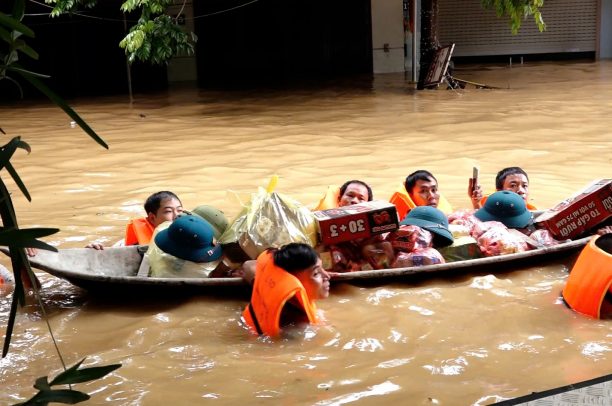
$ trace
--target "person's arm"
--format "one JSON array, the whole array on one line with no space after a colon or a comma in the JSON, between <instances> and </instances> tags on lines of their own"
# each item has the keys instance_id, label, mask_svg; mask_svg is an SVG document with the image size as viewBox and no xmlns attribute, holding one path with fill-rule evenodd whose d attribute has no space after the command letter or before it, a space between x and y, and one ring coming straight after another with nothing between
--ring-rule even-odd
<instances>
[{"instance_id":1,"label":"person's arm","mask_svg":"<svg viewBox=\"0 0 612 406\"><path fill-rule=\"evenodd\" d=\"M232 272L231 276L238 277L242 277L246 283L253 286L256 270L256 260L248 260L243 263L241 267L233 271Z\"/></svg>"},{"instance_id":2,"label":"person's arm","mask_svg":"<svg viewBox=\"0 0 612 406\"><path fill-rule=\"evenodd\" d=\"M478 183L478 179L473 178L469 178L468 191L468 195L470 198L474 209L478 209L482 207L480 203L483 197L481 188Z\"/></svg>"}]
</instances>

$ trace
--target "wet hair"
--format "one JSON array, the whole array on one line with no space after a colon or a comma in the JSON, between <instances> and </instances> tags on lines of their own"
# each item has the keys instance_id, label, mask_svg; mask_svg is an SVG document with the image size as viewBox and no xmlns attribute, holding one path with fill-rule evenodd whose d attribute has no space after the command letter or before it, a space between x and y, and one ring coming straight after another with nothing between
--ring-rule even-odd
<instances>
[{"instance_id":1,"label":"wet hair","mask_svg":"<svg viewBox=\"0 0 612 406\"><path fill-rule=\"evenodd\" d=\"M595 245L597 246L604 251L610 254L612 254L612 233L608 233L601 236L595 240Z\"/></svg>"},{"instance_id":2,"label":"wet hair","mask_svg":"<svg viewBox=\"0 0 612 406\"><path fill-rule=\"evenodd\" d=\"M317 263L318 255L314 249L309 245L302 243L290 243L273 252L273 258L275 265L290 273L294 273L313 266Z\"/></svg>"},{"instance_id":3,"label":"wet hair","mask_svg":"<svg viewBox=\"0 0 612 406\"><path fill-rule=\"evenodd\" d=\"M426 170L417 170L407 176L404 184L407 194L411 194L414 187L419 180L426 181L433 179L437 184L437 180L432 173Z\"/></svg>"},{"instance_id":4,"label":"wet hair","mask_svg":"<svg viewBox=\"0 0 612 406\"><path fill-rule=\"evenodd\" d=\"M144 207L145 211L147 214L151 213L156 214L160 207L163 200L168 199L175 199L180 202L181 202L177 195L172 192L168 191L159 191L149 196L145 202Z\"/></svg>"},{"instance_id":5,"label":"wet hair","mask_svg":"<svg viewBox=\"0 0 612 406\"><path fill-rule=\"evenodd\" d=\"M366 183L362 181L358 180L350 180L346 182L340 187L339 199L340 198L344 195L344 194L349 185L355 183L363 186L367 189L368 193L368 201L372 201L373 199L373 193L371 187Z\"/></svg>"},{"instance_id":6,"label":"wet hair","mask_svg":"<svg viewBox=\"0 0 612 406\"><path fill-rule=\"evenodd\" d=\"M495 180L496 190L502 190L503 188L504 182L507 176L512 175L521 174L525 176L529 181L529 178L527 174L522 168L518 167L509 167L503 169L497 173Z\"/></svg>"}]
</instances>

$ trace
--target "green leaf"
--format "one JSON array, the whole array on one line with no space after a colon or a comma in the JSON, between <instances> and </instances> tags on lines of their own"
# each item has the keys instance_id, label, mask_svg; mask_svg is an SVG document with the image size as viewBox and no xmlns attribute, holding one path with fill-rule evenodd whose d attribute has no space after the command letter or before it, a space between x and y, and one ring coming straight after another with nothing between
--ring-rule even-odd
<instances>
[{"instance_id":1,"label":"green leaf","mask_svg":"<svg viewBox=\"0 0 612 406\"><path fill-rule=\"evenodd\" d=\"M0 170L6 166L9 162L18 147L20 141L20 137L18 136L11 139L8 143L1 147L0 154Z\"/></svg>"},{"instance_id":2,"label":"green leaf","mask_svg":"<svg viewBox=\"0 0 612 406\"><path fill-rule=\"evenodd\" d=\"M18 143L17 147L23 149L29 153L31 153L31 149L30 145L26 142L22 140L21 139Z\"/></svg>"},{"instance_id":3,"label":"green leaf","mask_svg":"<svg viewBox=\"0 0 612 406\"><path fill-rule=\"evenodd\" d=\"M24 296L23 285L20 279L15 278L15 283L14 294L12 300L8 318L2 354L3 359L8 353L13 330L16 318L17 306L21 297L26 297Z\"/></svg>"},{"instance_id":4,"label":"green leaf","mask_svg":"<svg viewBox=\"0 0 612 406\"><path fill-rule=\"evenodd\" d=\"M7 67L7 70L29 75L41 78L48 78L51 76L34 72L24 69L21 67L17 67L13 65L14 66Z\"/></svg>"},{"instance_id":5,"label":"green leaf","mask_svg":"<svg viewBox=\"0 0 612 406\"><path fill-rule=\"evenodd\" d=\"M97 134L67 103L50 89L43 83L35 77L27 73L18 71L19 74L44 94L59 107L79 125L92 139L105 148L108 149L108 145Z\"/></svg>"},{"instance_id":6,"label":"green leaf","mask_svg":"<svg viewBox=\"0 0 612 406\"><path fill-rule=\"evenodd\" d=\"M19 32L33 39L35 36L34 32L29 28L16 19L1 12L0 13L0 24L11 29Z\"/></svg>"},{"instance_id":7,"label":"green leaf","mask_svg":"<svg viewBox=\"0 0 612 406\"><path fill-rule=\"evenodd\" d=\"M2 204L0 204L0 214L4 227L8 228L12 227L17 228L17 221L15 213L10 194L0 176L0 197L2 200Z\"/></svg>"},{"instance_id":8,"label":"green leaf","mask_svg":"<svg viewBox=\"0 0 612 406\"><path fill-rule=\"evenodd\" d=\"M90 399L90 396L82 392L68 389L64 389L60 390L47 390L38 392L35 396L25 402L18 404L14 406L35 406L46 405L52 402L68 404L76 404Z\"/></svg>"},{"instance_id":9,"label":"green leaf","mask_svg":"<svg viewBox=\"0 0 612 406\"><path fill-rule=\"evenodd\" d=\"M50 383L51 386L58 385L66 385L80 383L98 379L121 367L121 364L116 364L94 367L79 369L78 368L85 359L83 359L78 363L60 374L54 379Z\"/></svg>"},{"instance_id":10,"label":"green leaf","mask_svg":"<svg viewBox=\"0 0 612 406\"><path fill-rule=\"evenodd\" d=\"M31 197L25 185L10 162L6 162L8 163L5 166L7 171L14 181L22 193L26 198L27 200L31 202Z\"/></svg>"},{"instance_id":11,"label":"green leaf","mask_svg":"<svg viewBox=\"0 0 612 406\"><path fill-rule=\"evenodd\" d=\"M25 1L23 0L14 0L12 14L12 16L15 20L20 21L22 20L25 12Z\"/></svg>"},{"instance_id":12,"label":"green leaf","mask_svg":"<svg viewBox=\"0 0 612 406\"><path fill-rule=\"evenodd\" d=\"M0 26L0 39L1 39L7 43L10 44L12 43L12 38L9 31Z\"/></svg>"},{"instance_id":13,"label":"green leaf","mask_svg":"<svg viewBox=\"0 0 612 406\"><path fill-rule=\"evenodd\" d=\"M48 380L47 376L44 376L37 379L34 385L34 388L42 391L45 390L50 390L51 388L48 382Z\"/></svg>"},{"instance_id":14,"label":"green leaf","mask_svg":"<svg viewBox=\"0 0 612 406\"><path fill-rule=\"evenodd\" d=\"M0 230L0 245L5 246L9 246L19 248L25 248L27 247L38 248L57 252L57 248L36 239L38 238L48 236L56 233L60 230L56 228L32 228L26 229L4 228Z\"/></svg>"},{"instance_id":15,"label":"green leaf","mask_svg":"<svg viewBox=\"0 0 612 406\"><path fill-rule=\"evenodd\" d=\"M6 58L5 63L7 66L7 68L12 64L18 61L18 52L15 50L11 50Z\"/></svg>"},{"instance_id":16,"label":"green leaf","mask_svg":"<svg viewBox=\"0 0 612 406\"><path fill-rule=\"evenodd\" d=\"M39 54L33 49L29 46L23 41L21 41L21 44L15 49L17 49L24 54L35 60L39 60Z\"/></svg>"}]
</instances>

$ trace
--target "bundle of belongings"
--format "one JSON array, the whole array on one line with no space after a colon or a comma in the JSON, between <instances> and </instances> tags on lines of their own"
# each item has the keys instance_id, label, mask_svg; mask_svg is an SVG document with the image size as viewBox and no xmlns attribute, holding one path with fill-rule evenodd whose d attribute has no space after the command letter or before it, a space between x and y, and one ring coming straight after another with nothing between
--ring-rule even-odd
<instances>
[{"instance_id":1,"label":"bundle of belongings","mask_svg":"<svg viewBox=\"0 0 612 406\"><path fill-rule=\"evenodd\" d=\"M390 268L398 268L445 263L444 259L437 249L452 244L453 238L448 228L448 222L446 216L438 209L426 205L412 209L396 230L328 245L319 245L318 250L320 252L324 268L334 272L346 272ZM348 206L345 210L349 210L353 206ZM394 217L398 216L393 212Z\"/></svg>"},{"instance_id":2,"label":"bundle of belongings","mask_svg":"<svg viewBox=\"0 0 612 406\"><path fill-rule=\"evenodd\" d=\"M540 247L555 245L559 243L547 229L535 230L533 226L533 215L526 207L524 200L517 194L507 191L493 193L487 200L484 207L476 211L468 210L460 210L449 215L449 227L456 239L455 244L442 254L450 261L472 259L481 256L494 256L521 252Z\"/></svg>"},{"instance_id":3,"label":"bundle of belongings","mask_svg":"<svg viewBox=\"0 0 612 406\"><path fill-rule=\"evenodd\" d=\"M237 267L245 261L251 259L255 259L263 252L269 248L278 248L292 242L304 243L314 247L317 241L316 228L313 215L309 209L290 197L274 192L278 178L274 176L266 189L259 188L257 193L252 195L250 202L246 203L240 213L223 234L219 240L223 247L227 263L232 267Z\"/></svg>"}]
</instances>

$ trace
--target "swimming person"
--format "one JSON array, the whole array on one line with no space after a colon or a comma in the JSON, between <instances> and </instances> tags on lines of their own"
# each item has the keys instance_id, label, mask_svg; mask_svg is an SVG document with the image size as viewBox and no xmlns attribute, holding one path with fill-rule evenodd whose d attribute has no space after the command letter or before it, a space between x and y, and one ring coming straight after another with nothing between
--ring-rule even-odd
<instances>
[{"instance_id":1,"label":"swimming person","mask_svg":"<svg viewBox=\"0 0 612 406\"><path fill-rule=\"evenodd\" d=\"M302 326L312 324L317 324L319 320L315 303L316 300L328 298L330 283L330 275L323 269L321 260L316 252L311 246L301 243L290 243L276 250L270 249L260 254L257 260L246 261L243 265L244 277L248 282L254 277L253 289L251 300L243 312L243 318L250 331L255 334L276 337L284 333L292 326Z\"/></svg>"}]
</instances>

